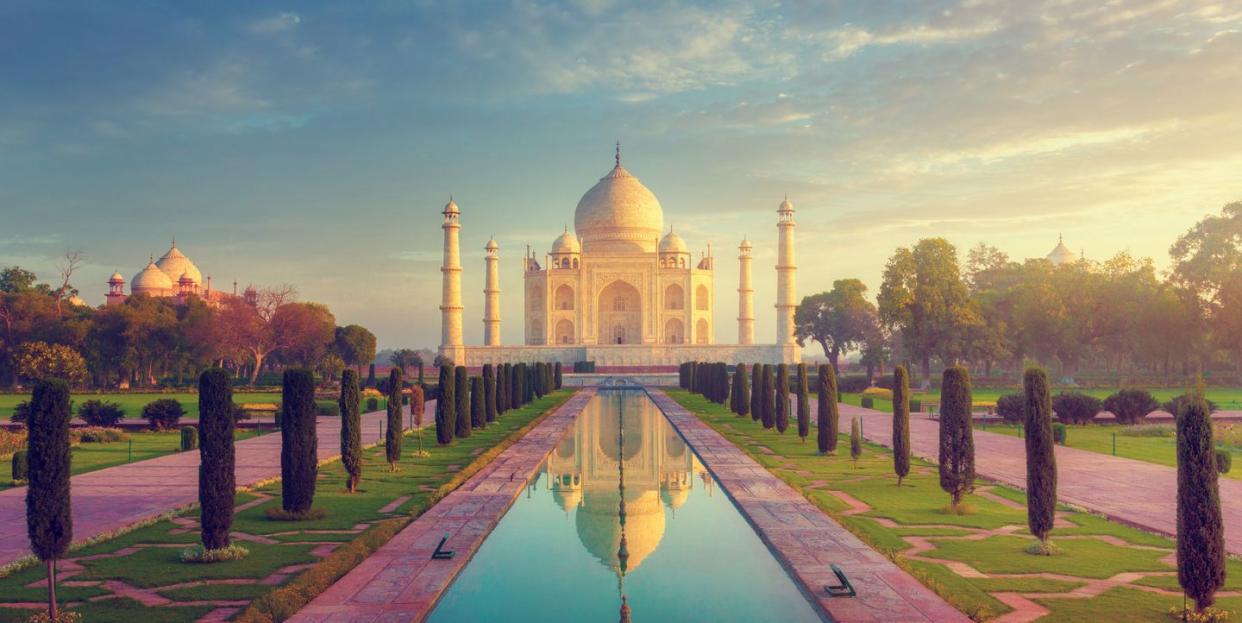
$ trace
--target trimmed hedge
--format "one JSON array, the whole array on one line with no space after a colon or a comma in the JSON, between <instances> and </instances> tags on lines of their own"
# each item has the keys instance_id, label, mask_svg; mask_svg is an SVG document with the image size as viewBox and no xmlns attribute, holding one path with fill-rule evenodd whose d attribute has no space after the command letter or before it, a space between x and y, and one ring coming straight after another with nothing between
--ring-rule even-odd
<instances>
[{"instance_id":1,"label":"trimmed hedge","mask_svg":"<svg viewBox=\"0 0 1242 623\"><path fill-rule=\"evenodd\" d=\"M183 426L180 430L180 447L181 451L188 451L198 449L199 444L198 433L197 429L192 426Z\"/></svg>"},{"instance_id":2,"label":"trimmed hedge","mask_svg":"<svg viewBox=\"0 0 1242 623\"><path fill-rule=\"evenodd\" d=\"M1053 424L1053 438L1055 443L1065 445L1067 441L1068 427L1063 423L1058 422Z\"/></svg>"},{"instance_id":3,"label":"trimmed hedge","mask_svg":"<svg viewBox=\"0 0 1242 623\"><path fill-rule=\"evenodd\" d=\"M1231 450L1218 449L1215 451L1216 467L1218 473L1223 474L1227 473L1231 470L1232 456Z\"/></svg>"},{"instance_id":4,"label":"trimmed hedge","mask_svg":"<svg viewBox=\"0 0 1242 623\"><path fill-rule=\"evenodd\" d=\"M78 417L90 426L109 427L114 427L125 417L125 412L118 403L92 399L84 402L78 407Z\"/></svg>"},{"instance_id":5,"label":"trimmed hedge","mask_svg":"<svg viewBox=\"0 0 1242 623\"><path fill-rule=\"evenodd\" d=\"M23 482L28 480L28 456L26 450L18 450L11 456L11 477L14 482Z\"/></svg>"},{"instance_id":6,"label":"trimmed hedge","mask_svg":"<svg viewBox=\"0 0 1242 623\"><path fill-rule=\"evenodd\" d=\"M1102 411L1102 405L1099 399L1089 395L1077 392L1066 392L1057 395L1052 401L1052 405L1057 417L1061 422L1073 424L1088 424Z\"/></svg>"},{"instance_id":7,"label":"trimmed hedge","mask_svg":"<svg viewBox=\"0 0 1242 623\"><path fill-rule=\"evenodd\" d=\"M996 402L996 413L1009 423L1020 423L1024 421L1024 410L1025 399L1022 393L1011 393L1000 396Z\"/></svg>"},{"instance_id":8,"label":"trimmed hedge","mask_svg":"<svg viewBox=\"0 0 1242 623\"><path fill-rule=\"evenodd\" d=\"M151 429L156 430L168 430L176 427L181 417L186 413L177 400L166 398L153 401L144 406L142 415L148 422Z\"/></svg>"},{"instance_id":9,"label":"trimmed hedge","mask_svg":"<svg viewBox=\"0 0 1242 623\"><path fill-rule=\"evenodd\" d=\"M1104 399L1102 405L1103 409L1112 413L1119 424L1134 424L1152 412L1160 408L1160 404L1148 391L1141 389L1123 389Z\"/></svg>"}]
</instances>

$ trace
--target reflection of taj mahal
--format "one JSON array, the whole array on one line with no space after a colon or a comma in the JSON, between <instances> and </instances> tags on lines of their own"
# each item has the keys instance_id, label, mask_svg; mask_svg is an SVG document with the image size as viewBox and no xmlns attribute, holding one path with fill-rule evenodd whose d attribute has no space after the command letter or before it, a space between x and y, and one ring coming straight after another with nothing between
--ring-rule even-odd
<instances>
[{"instance_id":1,"label":"reflection of taj mahal","mask_svg":"<svg viewBox=\"0 0 1242 623\"><path fill-rule=\"evenodd\" d=\"M461 210L451 199L443 211L444 238L441 353L462 365L521 361L592 361L605 366L674 365L687 360L796 362L801 356L793 335L793 317L796 304L793 205L786 199L778 207L777 328L775 344L755 345L753 289L751 275L751 243L744 238L739 245L738 334L737 344L716 344L713 317L716 301L714 286L715 259L709 248L694 259L685 241L671 228L665 231L662 207L653 193L621 165L619 148L614 168L583 195L576 208L572 233L567 227L541 259L529 251L524 257L524 346L501 346L500 339L498 245L494 239L485 246L484 346L465 346L462 339L461 268L459 241Z\"/></svg>"},{"instance_id":2,"label":"reflection of taj mahal","mask_svg":"<svg viewBox=\"0 0 1242 623\"><path fill-rule=\"evenodd\" d=\"M621 574L635 570L658 546L665 532L666 511L673 513L687 501L695 474L707 473L676 431L669 425L656 405L640 393L606 392L591 402L579 417L574 429L549 456L545 468L554 499L567 513L573 511L575 528L582 545L603 564ZM623 535L626 542L624 562L619 554ZM619 519L622 496L624 500L624 522ZM624 477L624 497L619 487Z\"/></svg>"}]
</instances>

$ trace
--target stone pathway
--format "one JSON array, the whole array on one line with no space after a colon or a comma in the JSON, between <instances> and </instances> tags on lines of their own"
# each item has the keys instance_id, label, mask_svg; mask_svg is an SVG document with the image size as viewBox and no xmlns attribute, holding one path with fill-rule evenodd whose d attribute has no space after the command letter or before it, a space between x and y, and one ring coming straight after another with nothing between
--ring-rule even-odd
<instances>
[{"instance_id":1,"label":"stone pathway","mask_svg":"<svg viewBox=\"0 0 1242 623\"><path fill-rule=\"evenodd\" d=\"M836 622L969 622L968 618L881 554L872 549L733 444L659 390L649 389L650 395L725 490L780 561L802 585L803 592ZM856 598L829 598L822 587L837 583L830 566L833 562L842 568L858 591Z\"/></svg>"},{"instance_id":2,"label":"stone pathway","mask_svg":"<svg viewBox=\"0 0 1242 623\"><path fill-rule=\"evenodd\" d=\"M528 480L569 428L596 391L588 389L579 392L461 486L426 512L290 619L293 623L419 621L425 618L442 594L468 562L526 486ZM446 560L431 560L430 555L445 534L450 536L445 547L456 552L455 558Z\"/></svg>"},{"instance_id":3,"label":"stone pathway","mask_svg":"<svg viewBox=\"0 0 1242 623\"><path fill-rule=\"evenodd\" d=\"M1176 468L1057 445L1055 450L1058 470L1058 499L1063 502L1091 510L1118 522L1149 531L1175 537L1177 475ZM976 474L984 478L1023 489L1026 481L1025 442L1019 438L985 431L975 427ZM1219 480L1227 550L1230 554L1242 555L1242 481L1223 478ZM848 430L849 418L856 415L862 419L864 437L869 441L891 448L891 414L841 403L840 410L843 427ZM938 456L938 422L919 415L911 415L910 436L913 455L935 462Z\"/></svg>"},{"instance_id":4,"label":"stone pathway","mask_svg":"<svg viewBox=\"0 0 1242 623\"><path fill-rule=\"evenodd\" d=\"M74 543L81 542L93 537L110 534L127 527L197 503L199 452L189 451L72 476L71 483ZM281 434L273 432L236 443L236 483L238 487L251 487L280 476ZM15 487L0 492L0 567L29 554L25 514L26 487ZM339 417L320 417L317 423L319 460L326 461L339 455ZM378 411L363 415L362 439L365 446L381 442L380 429L386 413ZM434 400L427 403L428 414L434 411Z\"/></svg>"}]
</instances>

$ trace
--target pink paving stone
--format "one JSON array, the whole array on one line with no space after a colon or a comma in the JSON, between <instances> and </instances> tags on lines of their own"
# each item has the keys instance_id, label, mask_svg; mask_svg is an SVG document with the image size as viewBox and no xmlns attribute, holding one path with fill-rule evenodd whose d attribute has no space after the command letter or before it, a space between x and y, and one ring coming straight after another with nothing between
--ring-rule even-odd
<instances>
[{"instance_id":1,"label":"pink paving stone","mask_svg":"<svg viewBox=\"0 0 1242 623\"><path fill-rule=\"evenodd\" d=\"M71 486L74 542L81 542L91 537L112 532L197 502L199 451L189 451L92 472L72 477ZM280 432L275 432L237 442L235 476L238 487L246 487L280 476ZM25 486L0 491L0 567L29 553L25 517ZM318 453L321 462L339 455L339 418L323 417L317 419ZM376 438L385 415L382 411L364 414L362 436L365 442Z\"/></svg>"},{"instance_id":2,"label":"pink paving stone","mask_svg":"<svg viewBox=\"0 0 1242 623\"><path fill-rule=\"evenodd\" d=\"M1085 508L1122 523L1169 536L1176 535L1176 504L1177 477L1176 468L1067 447L1057 446L1055 450L1058 473L1058 500ZM974 432L977 472L979 476L1021 489L1025 488L1026 471L1024 439L985 431L976 426ZM1242 555L1242 481L1221 477L1219 484L1225 531L1226 548L1230 554ZM866 440L891 448L891 414L842 404L841 417L861 416ZM913 413L910 422L911 453L934 462L938 454L938 422Z\"/></svg>"}]
</instances>

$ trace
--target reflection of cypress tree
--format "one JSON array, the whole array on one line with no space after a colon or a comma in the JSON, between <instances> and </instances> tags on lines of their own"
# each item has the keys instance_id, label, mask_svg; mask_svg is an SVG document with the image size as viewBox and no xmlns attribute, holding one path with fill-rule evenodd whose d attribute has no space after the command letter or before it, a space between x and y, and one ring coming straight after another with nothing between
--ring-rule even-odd
<instances>
[{"instance_id":1,"label":"reflection of cypress tree","mask_svg":"<svg viewBox=\"0 0 1242 623\"><path fill-rule=\"evenodd\" d=\"M455 408L457 415L454 436L458 438L468 438L471 434L472 424L470 406L471 401L470 388L470 380L468 369L464 366L457 366L455 370L456 403Z\"/></svg>"},{"instance_id":2,"label":"reflection of cypress tree","mask_svg":"<svg viewBox=\"0 0 1242 623\"><path fill-rule=\"evenodd\" d=\"M456 426L456 416L455 375L453 367L448 365L441 365L439 369L438 385L439 395L436 404L436 412L435 421L437 442L441 445L448 445L454 437Z\"/></svg>"},{"instance_id":3,"label":"reflection of cypress tree","mask_svg":"<svg viewBox=\"0 0 1242 623\"><path fill-rule=\"evenodd\" d=\"M776 372L775 421L775 426L778 432L783 434L787 430L789 423L790 393L788 367L783 363L777 365Z\"/></svg>"}]
</instances>

